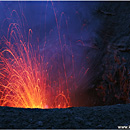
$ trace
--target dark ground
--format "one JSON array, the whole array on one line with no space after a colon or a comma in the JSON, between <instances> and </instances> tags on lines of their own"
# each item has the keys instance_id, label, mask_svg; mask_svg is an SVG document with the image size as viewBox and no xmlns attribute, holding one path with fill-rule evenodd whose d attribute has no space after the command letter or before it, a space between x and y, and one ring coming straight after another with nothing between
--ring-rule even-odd
<instances>
[{"instance_id":1,"label":"dark ground","mask_svg":"<svg viewBox=\"0 0 130 130\"><path fill-rule=\"evenodd\" d=\"M124 104L119 104L115 105L108 106L88 107L82 107L62 109L43 109L45 110L39 109L32 109L14 108L4 107L0 107L0 128L7 128L5 129L12 128L21 128L19 129L32 128L44 129L48 128L49 129L56 128L60 129L64 128L69 128L73 129L77 128L94 129L106 128L111 129L117 129L117 126L122 126L126 125L126 126L130 125L130 104L122 105Z\"/></svg>"}]
</instances>

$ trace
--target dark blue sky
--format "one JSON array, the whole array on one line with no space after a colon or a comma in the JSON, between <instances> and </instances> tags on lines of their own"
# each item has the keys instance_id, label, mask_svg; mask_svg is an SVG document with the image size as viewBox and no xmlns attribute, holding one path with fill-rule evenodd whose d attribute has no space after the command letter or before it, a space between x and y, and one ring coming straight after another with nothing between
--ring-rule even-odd
<instances>
[{"instance_id":1,"label":"dark blue sky","mask_svg":"<svg viewBox=\"0 0 130 130\"><path fill-rule=\"evenodd\" d=\"M51 2L42 2L38 1L40 2L0 2L0 23L6 18L10 18L10 17L12 10L16 10L21 18L22 12L27 20L28 26L28 28L31 28L35 33L36 31L37 35L41 40L44 36L43 35L45 32L45 14L46 16L46 33L50 32L51 29L55 30L56 25L55 20L54 12L53 7ZM96 9L99 3L100 2L53 2L53 3L56 13L58 20L59 21L61 13L64 12L66 16L68 22L69 28L69 34L67 35L73 39L75 39L77 36L77 39L82 37L83 40L86 40L88 35L88 37L92 37L94 34L93 32L96 30L99 24L99 21L94 17L92 15ZM64 29L63 25L64 26L65 21L63 18L62 23L63 27L62 30ZM84 28L82 27L84 24ZM47 5L47 10L46 8Z\"/></svg>"}]
</instances>

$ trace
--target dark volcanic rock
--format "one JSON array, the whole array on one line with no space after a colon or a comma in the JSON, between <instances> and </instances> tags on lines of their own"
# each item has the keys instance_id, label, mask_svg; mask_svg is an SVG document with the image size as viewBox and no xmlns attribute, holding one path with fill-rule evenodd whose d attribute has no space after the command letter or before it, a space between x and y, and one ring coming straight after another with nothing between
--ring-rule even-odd
<instances>
[{"instance_id":1,"label":"dark volcanic rock","mask_svg":"<svg viewBox=\"0 0 130 130\"><path fill-rule=\"evenodd\" d=\"M98 18L102 25L97 31L97 36L98 37L94 38L93 46L96 46L96 49L94 48L87 50L86 52L90 60L89 69L87 76L83 83L79 88L79 89L76 96L79 101L79 105L89 106L108 105L116 104L129 103L129 99L130 91L129 93L130 83L130 73L129 75L130 69L130 36L129 38L130 30L130 2L102 2L97 9L93 11L93 15ZM79 92L81 93L79 96ZM83 88L82 90L80 89Z\"/></svg>"},{"instance_id":2,"label":"dark volcanic rock","mask_svg":"<svg viewBox=\"0 0 130 130\"><path fill-rule=\"evenodd\" d=\"M18 128L22 129L29 128L51 128L62 128L86 128L99 128L97 129L106 128L117 129L118 127L119 126L128 124L126 126L130 125L130 112L129 107L130 109L130 104L128 104L122 105L118 104L116 105L107 106L89 107L80 107L61 109L32 109L16 108L4 107L0 107L0 128L7 128L5 129L12 128Z\"/></svg>"}]
</instances>

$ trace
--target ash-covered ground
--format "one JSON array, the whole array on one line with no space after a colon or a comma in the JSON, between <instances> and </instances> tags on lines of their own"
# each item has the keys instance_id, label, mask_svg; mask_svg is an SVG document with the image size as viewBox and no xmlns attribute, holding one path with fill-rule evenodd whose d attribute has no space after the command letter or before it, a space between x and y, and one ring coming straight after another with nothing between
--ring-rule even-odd
<instances>
[{"instance_id":1,"label":"ash-covered ground","mask_svg":"<svg viewBox=\"0 0 130 130\"><path fill-rule=\"evenodd\" d=\"M129 126L130 124L130 104L122 105L124 104L119 104L115 105L107 106L87 107L80 107L61 109L32 109L14 108L4 107L0 107L0 128L3 129L10 129L8 128L15 129L29 129L27 128L34 129L83 129L102 129L100 128L108 129L117 129L119 125L120 126Z\"/></svg>"}]
</instances>

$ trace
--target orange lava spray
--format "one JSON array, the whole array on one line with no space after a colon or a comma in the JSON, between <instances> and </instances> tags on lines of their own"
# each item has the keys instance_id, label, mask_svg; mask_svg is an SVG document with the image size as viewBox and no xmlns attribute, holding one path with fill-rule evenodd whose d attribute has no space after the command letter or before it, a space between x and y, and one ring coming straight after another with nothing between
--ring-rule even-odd
<instances>
[{"instance_id":1,"label":"orange lava spray","mask_svg":"<svg viewBox=\"0 0 130 130\"><path fill-rule=\"evenodd\" d=\"M1 38L0 45L0 102L0 106L18 107L25 108L43 108L41 109L50 108L66 108L72 106L71 99L71 92L77 89L76 79L75 72L74 55L72 49L72 45L70 40L66 42L66 37L65 33L68 33L68 23L67 18L64 12L62 12L59 19L58 19L54 5L52 1L51 3L52 9L54 13L56 28L57 32L53 32L53 28L52 31L53 33L57 33L58 39L55 45L59 49L55 57L53 56L47 57L46 51L45 47L47 46L48 42L46 30L46 22L48 2L46 6L45 21L45 35L43 36L45 41L42 44L42 53L39 46L39 42L35 43L33 32L30 28L27 36L26 26L27 21L23 13L22 13L20 18L17 11L13 10L11 16L15 16L17 18L10 22L7 32L7 36L5 35ZM66 56L67 45L69 49L69 58ZM62 32L62 26L65 26L67 32ZM88 69L84 69L83 77L87 73ZM11 20L11 18L6 18L3 23L6 23L6 19ZM50 60L50 62L46 61L46 57ZM69 65L66 64L69 59L69 64ZM61 26L62 22L65 24ZM68 73L69 69L71 72ZM82 42L83 46L85 44Z\"/></svg>"},{"instance_id":2,"label":"orange lava spray","mask_svg":"<svg viewBox=\"0 0 130 130\"><path fill-rule=\"evenodd\" d=\"M20 29L20 25L16 23L10 23L8 29L7 39L4 35L1 39L1 44L3 44L3 46L0 50L0 106L20 107L25 108L43 108L41 109L48 108L64 108L68 107L70 103L69 100L69 93L68 91L64 89L64 87L60 85L60 83L56 83L57 86L51 86L51 81L49 81L49 76L47 68L48 63L44 63L44 56L41 56L39 51L39 47L38 46L35 50L32 46L32 31L33 30L29 29L28 38L28 40L26 41ZM63 81L59 79L59 82ZM17 12L13 10L12 12Z\"/></svg>"}]
</instances>

